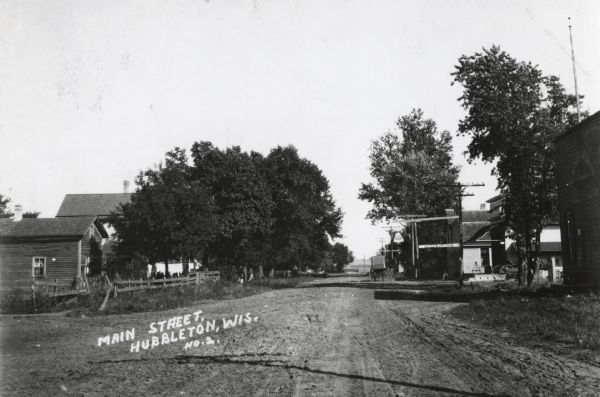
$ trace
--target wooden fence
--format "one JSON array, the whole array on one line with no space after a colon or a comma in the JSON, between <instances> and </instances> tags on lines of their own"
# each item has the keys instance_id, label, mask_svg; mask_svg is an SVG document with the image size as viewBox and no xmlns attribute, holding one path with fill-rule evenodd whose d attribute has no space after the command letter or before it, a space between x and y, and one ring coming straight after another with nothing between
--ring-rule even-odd
<instances>
[{"instance_id":1,"label":"wooden fence","mask_svg":"<svg viewBox=\"0 0 600 397\"><path fill-rule=\"evenodd\" d=\"M75 277L72 281L56 278L53 280L43 279L37 280L33 280L32 289L32 293L40 292L43 294L56 297L62 296L75 295L82 293L88 293L89 289L86 278L79 277Z\"/></svg>"},{"instance_id":2,"label":"wooden fence","mask_svg":"<svg viewBox=\"0 0 600 397\"><path fill-rule=\"evenodd\" d=\"M149 279L145 280L141 279L137 280L124 280L116 278L112 283L113 287L113 293L115 297L121 292L126 292L150 289L162 288L178 286L194 285L198 285L209 280L216 281L220 279L220 271L206 271L204 272L198 272L191 274L186 277L180 277L157 279Z\"/></svg>"}]
</instances>

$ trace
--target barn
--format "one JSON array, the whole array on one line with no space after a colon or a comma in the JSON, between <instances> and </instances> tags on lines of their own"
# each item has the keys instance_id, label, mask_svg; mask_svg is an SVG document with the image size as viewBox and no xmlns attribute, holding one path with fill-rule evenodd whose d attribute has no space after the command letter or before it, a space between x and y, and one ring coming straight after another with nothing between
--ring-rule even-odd
<instances>
[{"instance_id":1,"label":"barn","mask_svg":"<svg viewBox=\"0 0 600 397\"><path fill-rule=\"evenodd\" d=\"M22 218L16 213L14 219L0 219L0 289L30 288L34 280L49 280L61 282L73 282L86 277L91 256L94 251L94 246L107 237L107 233L102 224L96 217L52 218Z\"/></svg>"},{"instance_id":2,"label":"barn","mask_svg":"<svg viewBox=\"0 0 600 397\"><path fill-rule=\"evenodd\" d=\"M558 137L556 141L557 171L561 240L561 248L563 260L565 283L582 285L586 284L600 287L600 112L597 112Z\"/></svg>"}]
</instances>

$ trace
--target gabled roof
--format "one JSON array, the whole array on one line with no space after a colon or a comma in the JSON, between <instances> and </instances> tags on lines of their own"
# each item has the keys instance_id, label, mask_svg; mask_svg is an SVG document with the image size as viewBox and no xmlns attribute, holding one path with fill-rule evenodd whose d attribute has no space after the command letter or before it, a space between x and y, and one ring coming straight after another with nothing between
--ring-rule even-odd
<instances>
[{"instance_id":1,"label":"gabled roof","mask_svg":"<svg viewBox=\"0 0 600 397\"><path fill-rule=\"evenodd\" d=\"M92 216L107 217L111 211L116 210L119 204L124 204L130 201L131 193L111 193L107 194L67 194L62 203L56 216L59 217L69 217Z\"/></svg>"},{"instance_id":2,"label":"gabled roof","mask_svg":"<svg viewBox=\"0 0 600 397\"><path fill-rule=\"evenodd\" d=\"M498 201L502 201L503 199L501 194L500 194L491 198L486 201L488 203L494 203Z\"/></svg>"},{"instance_id":3,"label":"gabled roof","mask_svg":"<svg viewBox=\"0 0 600 397\"><path fill-rule=\"evenodd\" d=\"M108 235L101 223L96 217L68 217L66 218L24 218L20 221L16 222L11 219L0 219L0 239L25 238L66 238L81 239L92 223L96 226L102 237L106 238Z\"/></svg>"},{"instance_id":4,"label":"gabled roof","mask_svg":"<svg viewBox=\"0 0 600 397\"><path fill-rule=\"evenodd\" d=\"M464 243L471 242L475 242L487 233L489 229L490 222L487 221L483 222L464 222L462 225L462 234ZM490 238L482 239L483 240L490 240Z\"/></svg>"}]
</instances>

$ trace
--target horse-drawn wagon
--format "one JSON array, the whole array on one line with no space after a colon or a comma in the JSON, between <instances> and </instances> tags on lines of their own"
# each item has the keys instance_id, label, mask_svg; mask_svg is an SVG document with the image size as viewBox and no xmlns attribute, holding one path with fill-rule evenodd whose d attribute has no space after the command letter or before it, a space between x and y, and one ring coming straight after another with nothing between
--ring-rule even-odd
<instances>
[{"instance_id":1,"label":"horse-drawn wagon","mask_svg":"<svg viewBox=\"0 0 600 397\"><path fill-rule=\"evenodd\" d=\"M379 255L377 256L371 257L371 266L370 273L372 281L376 281L378 277L382 277L381 278L383 282L386 272L385 259L385 255Z\"/></svg>"}]
</instances>

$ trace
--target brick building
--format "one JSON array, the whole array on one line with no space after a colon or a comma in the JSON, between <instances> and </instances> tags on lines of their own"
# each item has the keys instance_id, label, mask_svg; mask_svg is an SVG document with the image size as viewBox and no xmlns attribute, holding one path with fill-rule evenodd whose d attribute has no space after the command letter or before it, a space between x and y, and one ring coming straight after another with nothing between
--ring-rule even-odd
<instances>
[{"instance_id":1,"label":"brick building","mask_svg":"<svg viewBox=\"0 0 600 397\"><path fill-rule=\"evenodd\" d=\"M559 192L559 205L561 232L561 246L563 259L565 283L576 284L591 284L600 287L600 112L597 112L561 135L556 139L557 173Z\"/></svg>"}]
</instances>

